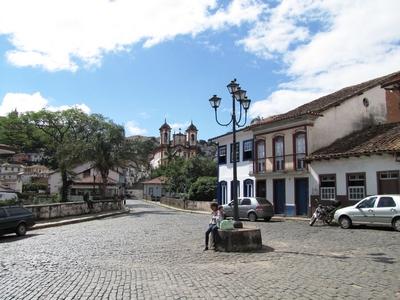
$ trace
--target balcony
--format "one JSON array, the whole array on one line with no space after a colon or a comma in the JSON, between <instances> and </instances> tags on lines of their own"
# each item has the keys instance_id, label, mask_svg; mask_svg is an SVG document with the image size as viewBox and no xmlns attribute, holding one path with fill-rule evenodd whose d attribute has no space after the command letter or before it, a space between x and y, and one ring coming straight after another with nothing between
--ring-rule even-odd
<instances>
[{"instance_id":1,"label":"balcony","mask_svg":"<svg viewBox=\"0 0 400 300\"><path fill-rule=\"evenodd\" d=\"M294 173L298 173L307 172L307 164L305 160L306 154L297 154L296 156L290 155L283 156L277 157L270 157L254 160L253 169L250 174L254 176L260 175L260 176L268 174Z\"/></svg>"}]
</instances>

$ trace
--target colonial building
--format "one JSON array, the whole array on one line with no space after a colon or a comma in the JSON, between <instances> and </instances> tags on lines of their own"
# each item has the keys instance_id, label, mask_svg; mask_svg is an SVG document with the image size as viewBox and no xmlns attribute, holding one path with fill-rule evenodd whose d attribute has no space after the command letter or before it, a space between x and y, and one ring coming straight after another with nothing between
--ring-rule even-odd
<instances>
[{"instance_id":1,"label":"colonial building","mask_svg":"<svg viewBox=\"0 0 400 300\"><path fill-rule=\"evenodd\" d=\"M15 154L15 153L12 147L8 145L2 144L0 144L0 159L8 159L6 158L10 157Z\"/></svg>"},{"instance_id":2,"label":"colonial building","mask_svg":"<svg viewBox=\"0 0 400 300\"><path fill-rule=\"evenodd\" d=\"M159 128L160 134L160 144L153 153L153 156L151 160L151 167L156 168L163 164L165 164L171 159L175 157L181 157L187 159L194 157L199 153L199 149L197 135L198 137L198 130L192 121L190 125L183 134L180 129L178 133L174 133L171 137L171 128L165 120L164 124Z\"/></svg>"},{"instance_id":3,"label":"colonial building","mask_svg":"<svg viewBox=\"0 0 400 300\"><path fill-rule=\"evenodd\" d=\"M152 200L158 200L162 197L170 195L167 191L167 178L162 176L159 177L155 178L143 182L143 195L145 199Z\"/></svg>"},{"instance_id":4,"label":"colonial building","mask_svg":"<svg viewBox=\"0 0 400 300\"><path fill-rule=\"evenodd\" d=\"M247 128L237 131L237 150L236 155L238 184L237 185L237 193L238 197L252 197L256 194L255 189L255 178L252 174L253 165L254 149L253 133ZM233 180L233 151L232 134L229 133L210 139L210 141L218 144L217 157L218 167L218 199L220 204L225 204L230 202L233 198L232 192Z\"/></svg>"},{"instance_id":5,"label":"colonial building","mask_svg":"<svg viewBox=\"0 0 400 300\"><path fill-rule=\"evenodd\" d=\"M400 123L389 123L380 125L372 126L356 132L337 140L330 145L316 151L306 158L309 163L310 178L311 182L312 198L323 200L340 200L344 203L353 204L369 195L380 194L400 194Z\"/></svg>"},{"instance_id":6,"label":"colonial building","mask_svg":"<svg viewBox=\"0 0 400 300\"><path fill-rule=\"evenodd\" d=\"M33 165L31 166L26 166L22 175L22 179L24 184L27 183L42 183L47 184L49 175L50 175L51 171L46 166L42 165Z\"/></svg>"},{"instance_id":7,"label":"colonial building","mask_svg":"<svg viewBox=\"0 0 400 300\"><path fill-rule=\"evenodd\" d=\"M83 200L83 195L88 192L91 196L100 194L100 187L103 182L99 171L94 168L90 162L75 166L72 170L73 176L70 177L71 182L69 200L72 201L79 201ZM125 186L125 179L124 170L117 169L119 170L110 170L108 176L106 191L106 196L110 197L115 196L120 196L125 194L124 188ZM51 173L48 179L48 186L51 194L59 194L62 184L61 172L56 171Z\"/></svg>"},{"instance_id":8,"label":"colonial building","mask_svg":"<svg viewBox=\"0 0 400 300\"><path fill-rule=\"evenodd\" d=\"M13 190L17 192L22 192L22 187L23 183L22 180L22 176L24 172L24 166L17 164L16 164L5 163L0 166L0 184L5 187Z\"/></svg>"},{"instance_id":9,"label":"colonial building","mask_svg":"<svg viewBox=\"0 0 400 300\"><path fill-rule=\"evenodd\" d=\"M294 215L307 215L310 211L310 195L319 195L320 191L317 184L311 182L314 178L306 161L308 155L332 144L337 140L374 125L396 122L400 122L400 94L394 87L400 82L400 72L398 72L344 88L338 91L310 102L286 113L260 120L249 126L254 142L254 151L253 160L247 162L247 167L252 168L248 175L255 178L255 196L265 197L274 203L275 214ZM223 171L223 166L219 166L219 171ZM381 170L388 169L382 165ZM232 140L231 135L226 140ZM400 168L397 164L395 169Z\"/></svg>"}]
</instances>

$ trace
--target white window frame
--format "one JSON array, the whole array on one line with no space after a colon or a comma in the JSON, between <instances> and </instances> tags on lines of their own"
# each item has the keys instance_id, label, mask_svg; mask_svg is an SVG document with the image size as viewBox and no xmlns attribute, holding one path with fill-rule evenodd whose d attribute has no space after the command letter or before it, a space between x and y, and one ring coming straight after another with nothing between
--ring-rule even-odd
<instances>
[{"instance_id":1,"label":"white window frame","mask_svg":"<svg viewBox=\"0 0 400 300\"><path fill-rule=\"evenodd\" d=\"M336 196L336 188L334 187L320 187L320 194L321 200L335 200ZM326 196L328 197L325 197Z\"/></svg>"},{"instance_id":2,"label":"white window frame","mask_svg":"<svg viewBox=\"0 0 400 300\"><path fill-rule=\"evenodd\" d=\"M365 198L365 186L349 186L348 189L348 194L349 200L354 201L361 200Z\"/></svg>"},{"instance_id":3,"label":"white window frame","mask_svg":"<svg viewBox=\"0 0 400 300\"><path fill-rule=\"evenodd\" d=\"M356 201L364 199L366 196L366 178L365 174L356 173L354 174L347 174L347 182L348 186L347 188L348 200L352 201ZM349 184L353 181L363 181L365 185L353 185Z\"/></svg>"}]
</instances>

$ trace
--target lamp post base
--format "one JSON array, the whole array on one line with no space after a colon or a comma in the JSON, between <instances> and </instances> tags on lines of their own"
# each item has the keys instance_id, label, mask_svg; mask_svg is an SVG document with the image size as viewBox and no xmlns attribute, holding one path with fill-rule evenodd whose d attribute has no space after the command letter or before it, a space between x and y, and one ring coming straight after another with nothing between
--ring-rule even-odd
<instances>
[{"instance_id":1,"label":"lamp post base","mask_svg":"<svg viewBox=\"0 0 400 300\"><path fill-rule=\"evenodd\" d=\"M241 221L237 220L235 220L233 224L233 227L236 228L243 228L243 223Z\"/></svg>"}]
</instances>

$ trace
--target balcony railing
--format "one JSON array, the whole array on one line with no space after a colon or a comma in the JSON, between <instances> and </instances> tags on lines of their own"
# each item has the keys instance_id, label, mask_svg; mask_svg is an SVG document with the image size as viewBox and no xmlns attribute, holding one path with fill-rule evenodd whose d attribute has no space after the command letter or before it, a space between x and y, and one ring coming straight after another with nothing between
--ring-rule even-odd
<instances>
[{"instance_id":1,"label":"balcony railing","mask_svg":"<svg viewBox=\"0 0 400 300\"><path fill-rule=\"evenodd\" d=\"M293 155L288 155L276 157L269 157L255 160L254 163L252 172L254 175L259 174L271 173L276 172L288 172L303 171L307 169L307 164L305 160L306 154L299 154L295 155L291 154Z\"/></svg>"}]
</instances>

